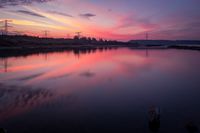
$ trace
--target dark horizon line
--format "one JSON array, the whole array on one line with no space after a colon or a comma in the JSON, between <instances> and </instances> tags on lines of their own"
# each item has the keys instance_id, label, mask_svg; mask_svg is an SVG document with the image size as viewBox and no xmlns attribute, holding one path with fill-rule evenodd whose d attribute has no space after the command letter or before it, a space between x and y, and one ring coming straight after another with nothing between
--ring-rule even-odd
<instances>
[{"instance_id":1,"label":"dark horizon line","mask_svg":"<svg viewBox=\"0 0 200 133\"><path fill-rule=\"evenodd\" d=\"M112 41L123 42L127 42L142 41L200 41L200 39L147 39L149 40L145 39L131 39L127 41L123 41L111 39L107 39L92 37L88 36L88 37L86 36L84 36L77 39L81 39L85 38L89 39L87 38L96 39L98 41L101 39L105 41ZM72 38L66 38L62 37L64 38L60 37L61 38L53 37L42 37L38 36L24 35L5 35L1 34L0 36L3 37L1 36L16 37L29 37L33 38L46 39L55 39L55 40L59 39L70 40L74 40L76 36L75 36Z\"/></svg>"}]
</instances>

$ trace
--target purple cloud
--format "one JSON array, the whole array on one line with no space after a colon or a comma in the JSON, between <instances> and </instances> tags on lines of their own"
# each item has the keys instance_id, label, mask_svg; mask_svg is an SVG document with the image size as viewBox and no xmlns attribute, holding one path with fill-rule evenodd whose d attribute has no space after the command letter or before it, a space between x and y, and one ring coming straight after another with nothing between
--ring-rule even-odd
<instances>
[{"instance_id":1,"label":"purple cloud","mask_svg":"<svg viewBox=\"0 0 200 133\"><path fill-rule=\"evenodd\" d=\"M15 6L19 5L23 4L21 5L26 4L32 4L34 2L39 3L43 3L48 2L53 0L0 0L0 7L9 6Z\"/></svg>"},{"instance_id":2,"label":"purple cloud","mask_svg":"<svg viewBox=\"0 0 200 133\"><path fill-rule=\"evenodd\" d=\"M39 17L44 18L46 17L39 14L32 12L24 10L18 10L15 12L28 15Z\"/></svg>"},{"instance_id":3,"label":"purple cloud","mask_svg":"<svg viewBox=\"0 0 200 133\"><path fill-rule=\"evenodd\" d=\"M69 14L56 11L48 11L48 13L55 14L68 17L73 17L73 16Z\"/></svg>"},{"instance_id":4,"label":"purple cloud","mask_svg":"<svg viewBox=\"0 0 200 133\"><path fill-rule=\"evenodd\" d=\"M83 14L79 14L80 17L82 17L86 19L90 19L91 17L95 17L97 15L90 13L87 13Z\"/></svg>"}]
</instances>

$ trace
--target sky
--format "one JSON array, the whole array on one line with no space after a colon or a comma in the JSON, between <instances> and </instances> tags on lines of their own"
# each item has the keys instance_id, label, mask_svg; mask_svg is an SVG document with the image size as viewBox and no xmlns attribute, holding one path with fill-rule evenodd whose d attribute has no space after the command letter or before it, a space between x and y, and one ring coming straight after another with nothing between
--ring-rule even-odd
<instances>
[{"instance_id":1,"label":"sky","mask_svg":"<svg viewBox=\"0 0 200 133\"><path fill-rule=\"evenodd\" d=\"M73 37L76 32L81 32L81 36L87 36L112 40L117 40L126 41L134 39L144 39L147 32L149 35L149 39L160 39L177 40L181 39L188 40L188 39L195 40L200 40L200 0L0 0L0 21L6 19L11 20L9 30L11 33L26 34L36 36L44 37L44 31L48 29L48 37L61 38ZM0 22L2 31L4 23Z\"/></svg>"}]
</instances>

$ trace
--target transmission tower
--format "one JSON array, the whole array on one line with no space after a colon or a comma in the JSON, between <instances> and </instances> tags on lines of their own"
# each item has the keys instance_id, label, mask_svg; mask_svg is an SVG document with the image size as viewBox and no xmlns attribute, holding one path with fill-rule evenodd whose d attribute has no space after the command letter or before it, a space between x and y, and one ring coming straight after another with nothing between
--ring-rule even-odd
<instances>
[{"instance_id":1,"label":"transmission tower","mask_svg":"<svg viewBox=\"0 0 200 133\"><path fill-rule=\"evenodd\" d=\"M46 30L44 30L43 33L44 33L44 37L47 38L48 38L48 35L50 31Z\"/></svg>"},{"instance_id":2,"label":"transmission tower","mask_svg":"<svg viewBox=\"0 0 200 133\"><path fill-rule=\"evenodd\" d=\"M11 21L12 23L12 20L8 20L7 19L0 21L1 22L5 23L4 24L3 26L4 30L4 34L7 35L8 35L8 29L13 26L8 25L10 24Z\"/></svg>"},{"instance_id":3,"label":"transmission tower","mask_svg":"<svg viewBox=\"0 0 200 133\"><path fill-rule=\"evenodd\" d=\"M0 34L3 35L3 30L0 30Z\"/></svg>"},{"instance_id":4,"label":"transmission tower","mask_svg":"<svg viewBox=\"0 0 200 133\"><path fill-rule=\"evenodd\" d=\"M149 38L149 35L150 34L146 33L146 40L150 39Z\"/></svg>"},{"instance_id":5,"label":"transmission tower","mask_svg":"<svg viewBox=\"0 0 200 133\"><path fill-rule=\"evenodd\" d=\"M81 37L81 33L83 32L75 32L76 35L79 39Z\"/></svg>"},{"instance_id":6,"label":"transmission tower","mask_svg":"<svg viewBox=\"0 0 200 133\"><path fill-rule=\"evenodd\" d=\"M146 57L148 57L149 56L148 47L146 49ZM146 33L146 40L149 40L149 35L150 34Z\"/></svg>"},{"instance_id":7,"label":"transmission tower","mask_svg":"<svg viewBox=\"0 0 200 133\"><path fill-rule=\"evenodd\" d=\"M70 38L70 34L67 34L67 38L69 39Z\"/></svg>"}]
</instances>

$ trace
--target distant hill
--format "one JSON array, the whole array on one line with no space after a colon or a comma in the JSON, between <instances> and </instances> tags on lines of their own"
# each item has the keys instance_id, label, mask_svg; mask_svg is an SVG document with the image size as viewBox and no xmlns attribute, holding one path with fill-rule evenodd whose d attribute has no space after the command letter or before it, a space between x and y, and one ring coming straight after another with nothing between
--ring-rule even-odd
<instances>
[{"instance_id":1,"label":"distant hill","mask_svg":"<svg viewBox=\"0 0 200 133\"><path fill-rule=\"evenodd\" d=\"M142 45L159 46L168 45L168 46L173 45L200 45L200 40L132 40L128 42L130 43Z\"/></svg>"}]
</instances>

